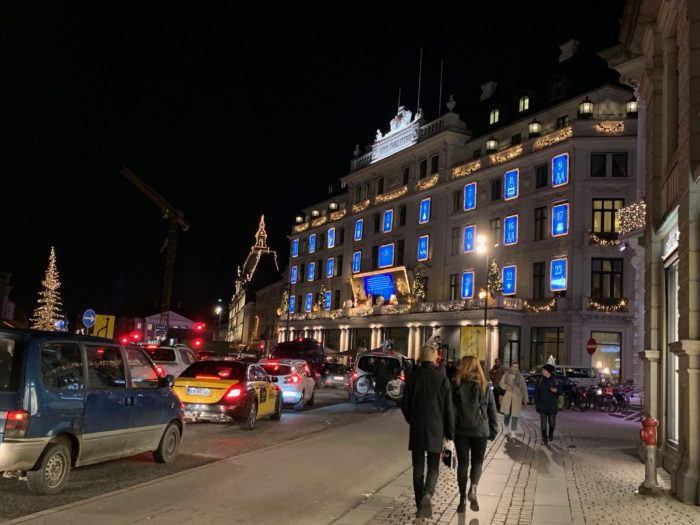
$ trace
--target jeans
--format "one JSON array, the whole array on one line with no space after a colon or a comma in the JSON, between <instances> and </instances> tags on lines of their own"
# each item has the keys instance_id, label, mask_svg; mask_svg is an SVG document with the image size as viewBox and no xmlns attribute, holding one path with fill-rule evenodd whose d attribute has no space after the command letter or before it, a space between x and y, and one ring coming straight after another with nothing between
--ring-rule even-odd
<instances>
[{"instance_id":1,"label":"jeans","mask_svg":"<svg viewBox=\"0 0 700 525\"><path fill-rule=\"evenodd\" d=\"M487 445L487 438L456 436L455 443L458 461L457 470L457 477L460 496L465 498L467 487L468 476L473 486L477 485L481 476L483 463ZM471 451L471 473L469 477L468 475L470 456Z\"/></svg>"},{"instance_id":2,"label":"jeans","mask_svg":"<svg viewBox=\"0 0 700 525\"><path fill-rule=\"evenodd\" d=\"M512 416L512 405L511 403L511 408L509 412L509 413L504 415L504 425L506 432L512 419L512 429L514 433L517 429L519 416Z\"/></svg>"},{"instance_id":3,"label":"jeans","mask_svg":"<svg viewBox=\"0 0 700 525\"><path fill-rule=\"evenodd\" d=\"M541 426L542 438L547 440L548 436L553 436L556 424L556 414L548 414L540 412Z\"/></svg>"},{"instance_id":4,"label":"jeans","mask_svg":"<svg viewBox=\"0 0 700 525\"><path fill-rule=\"evenodd\" d=\"M412 451L413 477L413 482L416 505L418 506L423 495L427 492L432 497L435 491L439 473L440 453L436 453L420 451ZM425 459L427 453L427 475L424 479L425 465Z\"/></svg>"}]
</instances>

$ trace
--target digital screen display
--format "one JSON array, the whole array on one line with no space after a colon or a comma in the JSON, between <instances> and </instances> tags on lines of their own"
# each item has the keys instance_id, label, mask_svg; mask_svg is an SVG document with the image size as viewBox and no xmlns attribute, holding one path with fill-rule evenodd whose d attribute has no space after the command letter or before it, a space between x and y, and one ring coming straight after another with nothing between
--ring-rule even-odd
<instances>
[{"instance_id":1,"label":"digital screen display","mask_svg":"<svg viewBox=\"0 0 700 525\"><path fill-rule=\"evenodd\" d=\"M325 310L330 310L331 308L331 293L330 291L326 291L324 295L324 306Z\"/></svg>"},{"instance_id":2,"label":"digital screen display","mask_svg":"<svg viewBox=\"0 0 700 525\"><path fill-rule=\"evenodd\" d=\"M328 229L327 238L327 244L328 248L334 248L335 246L335 227Z\"/></svg>"},{"instance_id":3,"label":"digital screen display","mask_svg":"<svg viewBox=\"0 0 700 525\"><path fill-rule=\"evenodd\" d=\"M315 267L316 263L311 261L308 265L307 276L307 280L312 282L315 278Z\"/></svg>"},{"instance_id":4,"label":"digital screen display","mask_svg":"<svg viewBox=\"0 0 700 525\"><path fill-rule=\"evenodd\" d=\"M391 267L394 263L394 245L392 242L391 244L383 245L379 247L379 254L378 267L381 268Z\"/></svg>"},{"instance_id":5,"label":"digital screen display","mask_svg":"<svg viewBox=\"0 0 700 525\"><path fill-rule=\"evenodd\" d=\"M569 182L569 153L565 153L557 156L552 159L552 186L555 187L565 185Z\"/></svg>"},{"instance_id":6,"label":"digital screen display","mask_svg":"<svg viewBox=\"0 0 700 525\"><path fill-rule=\"evenodd\" d=\"M392 230L393 224L393 210L386 210L383 215L383 230L382 230L384 233L389 232Z\"/></svg>"},{"instance_id":7,"label":"digital screen display","mask_svg":"<svg viewBox=\"0 0 700 525\"><path fill-rule=\"evenodd\" d=\"M463 242L463 252L470 252L474 250L475 238L475 225L472 225L465 227L464 231Z\"/></svg>"},{"instance_id":8,"label":"digital screen display","mask_svg":"<svg viewBox=\"0 0 700 525\"><path fill-rule=\"evenodd\" d=\"M512 295L516 294L517 265L512 265L510 266L504 266L502 270L502 295Z\"/></svg>"},{"instance_id":9,"label":"digital screen display","mask_svg":"<svg viewBox=\"0 0 700 525\"><path fill-rule=\"evenodd\" d=\"M569 224L568 218L569 208L569 203L563 203L552 207L552 221L551 236L556 237L566 235L568 234Z\"/></svg>"},{"instance_id":10,"label":"digital screen display","mask_svg":"<svg viewBox=\"0 0 700 525\"><path fill-rule=\"evenodd\" d=\"M332 278L334 274L334 258L332 257L327 260L326 273L326 277L328 278Z\"/></svg>"},{"instance_id":11,"label":"digital screen display","mask_svg":"<svg viewBox=\"0 0 700 525\"><path fill-rule=\"evenodd\" d=\"M418 246L417 261L424 261L428 260L429 246L429 235L420 236L418 242Z\"/></svg>"},{"instance_id":12,"label":"digital screen display","mask_svg":"<svg viewBox=\"0 0 700 525\"><path fill-rule=\"evenodd\" d=\"M553 259L550 264L550 290L554 292L567 290L567 258Z\"/></svg>"},{"instance_id":13,"label":"digital screen display","mask_svg":"<svg viewBox=\"0 0 700 525\"><path fill-rule=\"evenodd\" d=\"M298 268L295 264L295 266L292 266L290 273L290 280L292 284L296 284L298 279Z\"/></svg>"},{"instance_id":14,"label":"digital screen display","mask_svg":"<svg viewBox=\"0 0 700 525\"><path fill-rule=\"evenodd\" d=\"M471 272L465 272L462 274L461 293L461 297L464 299L469 298L473 298L474 272L470 271Z\"/></svg>"},{"instance_id":15,"label":"digital screen display","mask_svg":"<svg viewBox=\"0 0 700 525\"><path fill-rule=\"evenodd\" d=\"M421 224L426 223L430 220L430 216L431 198L426 198L421 201L420 205L419 216L419 223Z\"/></svg>"},{"instance_id":16,"label":"digital screen display","mask_svg":"<svg viewBox=\"0 0 700 525\"><path fill-rule=\"evenodd\" d=\"M305 297L305 311L309 313L312 309L313 303L313 294L311 293L307 293Z\"/></svg>"},{"instance_id":17,"label":"digital screen display","mask_svg":"<svg viewBox=\"0 0 700 525\"><path fill-rule=\"evenodd\" d=\"M505 173L504 178L504 200L511 200L517 198L519 195L519 169L515 169Z\"/></svg>"},{"instance_id":18,"label":"digital screen display","mask_svg":"<svg viewBox=\"0 0 700 525\"><path fill-rule=\"evenodd\" d=\"M363 231L363 219L360 219L356 221L354 234L354 241L358 241L362 239Z\"/></svg>"},{"instance_id":19,"label":"digital screen display","mask_svg":"<svg viewBox=\"0 0 700 525\"><path fill-rule=\"evenodd\" d=\"M360 272L361 266L361 251L358 251L353 253L352 269L353 273L357 273Z\"/></svg>"},{"instance_id":20,"label":"digital screen display","mask_svg":"<svg viewBox=\"0 0 700 525\"><path fill-rule=\"evenodd\" d=\"M292 242L292 257L297 257L299 253L299 239L294 239Z\"/></svg>"},{"instance_id":21,"label":"digital screen display","mask_svg":"<svg viewBox=\"0 0 700 525\"><path fill-rule=\"evenodd\" d=\"M477 186L477 182L473 182L464 186L464 210L467 211L472 210L476 208Z\"/></svg>"},{"instance_id":22,"label":"digital screen display","mask_svg":"<svg viewBox=\"0 0 700 525\"><path fill-rule=\"evenodd\" d=\"M518 214L506 217L503 222L503 244L507 246L517 244L518 240Z\"/></svg>"},{"instance_id":23,"label":"digital screen display","mask_svg":"<svg viewBox=\"0 0 700 525\"><path fill-rule=\"evenodd\" d=\"M309 238L309 253L314 253L316 250L316 234L311 234Z\"/></svg>"},{"instance_id":24,"label":"digital screen display","mask_svg":"<svg viewBox=\"0 0 700 525\"><path fill-rule=\"evenodd\" d=\"M387 301L389 300L392 294L396 294L393 276L391 273L383 273L364 277L364 281L365 293L369 295L370 293L373 297L382 296Z\"/></svg>"},{"instance_id":25,"label":"digital screen display","mask_svg":"<svg viewBox=\"0 0 700 525\"><path fill-rule=\"evenodd\" d=\"M289 312L291 313L295 313L295 309L296 297L292 295L292 296L289 297Z\"/></svg>"}]
</instances>

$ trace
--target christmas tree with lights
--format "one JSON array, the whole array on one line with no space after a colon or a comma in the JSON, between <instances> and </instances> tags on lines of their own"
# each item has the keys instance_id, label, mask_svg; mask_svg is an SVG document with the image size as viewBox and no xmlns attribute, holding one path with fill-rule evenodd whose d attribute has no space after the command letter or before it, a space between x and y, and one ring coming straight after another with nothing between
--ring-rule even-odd
<instances>
[{"instance_id":1,"label":"christmas tree with lights","mask_svg":"<svg viewBox=\"0 0 700 525\"><path fill-rule=\"evenodd\" d=\"M44 289L39 294L38 305L31 320L33 329L49 331L57 330L57 322L63 319L63 315L61 311L62 304L59 289L61 285L57 268L56 267L56 256L54 247L51 247L49 260L49 264L42 282Z\"/></svg>"},{"instance_id":2,"label":"christmas tree with lights","mask_svg":"<svg viewBox=\"0 0 700 525\"><path fill-rule=\"evenodd\" d=\"M317 297L317 303L316 307L317 307L316 311L320 311L325 310L325 299L326 289L325 285L321 284L320 291Z\"/></svg>"},{"instance_id":3,"label":"christmas tree with lights","mask_svg":"<svg viewBox=\"0 0 700 525\"><path fill-rule=\"evenodd\" d=\"M424 300L426 296L425 285L425 280L419 267L414 270L414 276L412 294L415 299Z\"/></svg>"},{"instance_id":4,"label":"christmas tree with lights","mask_svg":"<svg viewBox=\"0 0 700 525\"><path fill-rule=\"evenodd\" d=\"M494 295L502 292L502 286L501 273L498 265L495 259L491 259L489 266L488 277L488 286L490 294Z\"/></svg>"},{"instance_id":5,"label":"christmas tree with lights","mask_svg":"<svg viewBox=\"0 0 700 525\"><path fill-rule=\"evenodd\" d=\"M289 293L286 289L282 295L281 304L279 309L280 315L286 315L289 309Z\"/></svg>"}]
</instances>

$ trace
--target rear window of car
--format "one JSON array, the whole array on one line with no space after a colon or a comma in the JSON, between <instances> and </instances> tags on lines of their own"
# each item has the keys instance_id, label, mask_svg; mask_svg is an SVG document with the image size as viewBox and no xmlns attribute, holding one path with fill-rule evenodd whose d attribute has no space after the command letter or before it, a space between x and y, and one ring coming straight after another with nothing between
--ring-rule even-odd
<instances>
[{"instance_id":1,"label":"rear window of car","mask_svg":"<svg viewBox=\"0 0 700 525\"><path fill-rule=\"evenodd\" d=\"M373 373L377 361L381 359L385 362L387 369L389 373L394 373L398 372L401 366L399 359L377 356L362 356L359 360L357 365L360 370L370 373Z\"/></svg>"},{"instance_id":2,"label":"rear window of car","mask_svg":"<svg viewBox=\"0 0 700 525\"><path fill-rule=\"evenodd\" d=\"M567 378L579 378L592 379L596 377L595 369L589 368L566 368L565 370Z\"/></svg>"},{"instance_id":3,"label":"rear window of car","mask_svg":"<svg viewBox=\"0 0 700 525\"><path fill-rule=\"evenodd\" d=\"M199 376L206 376L210 378L217 378L229 380L244 380L246 372L246 365L243 363L215 361L201 361L193 364L183 371L180 377L189 378L196 378Z\"/></svg>"},{"instance_id":4,"label":"rear window of car","mask_svg":"<svg viewBox=\"0 0 700 525\"><path fill-rule=\"evenodd\" d=\"M22 367L23 346L22 341L17 339L0 335L0 391L5 392L15 392L19 390Z\"/></svg>"},{"instance_id":5,"label":"rear window of car","mask_svg":"<svg viewBox=\"0 0 700 525\"><path fill-rule=\"evenodd\" d=\"M347 368L345 365L339 364L332 364L327 366L327 371L332 374L344 374L347 372Z\"/></svg>"},{"instance_id":6,"label":"rear window of car","mask_svg":"<svg viewBox=\"0 0 700 525\"><path fill-rule=\"evenodd\" d=\"M170 348L158 348L154 349L148 349L149 354L152 359L157 363L164 362L176 362L176 358L174 349Z\"/></svg>"},{"instance_id":7,"label":"rear window of car","mask_svg":"<svg viewBox=\"0 0 700 525\"><path fill-rule=\"evenodd\" d=\"M271 364L264 364L262 366L266 373L270 375L279 376L283 376L292 374L292 369L289 365Z\"/></svg>"}]
</instances>

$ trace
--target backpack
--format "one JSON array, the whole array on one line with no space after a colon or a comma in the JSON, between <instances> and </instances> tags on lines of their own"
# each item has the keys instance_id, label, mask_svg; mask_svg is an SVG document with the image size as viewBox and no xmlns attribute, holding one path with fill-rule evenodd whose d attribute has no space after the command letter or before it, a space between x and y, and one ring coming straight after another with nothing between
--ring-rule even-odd
<instances>
[{"instance_id":1,"label":"backpack","mask_svg":"<svg viewBox=\"0 0 700 525\"><path fill-rule=\"evenodd\" d=\"M469 431L481 431L484 427L486 419L486 407L487 399L478 383L471 381L467 381L469 388L461 388L460 385L455 384L454 389L454 403L457 408L457 412L464 424L462 429ZM479 407L475 410L470 407Z\"/></svg>"}]
</instances>

